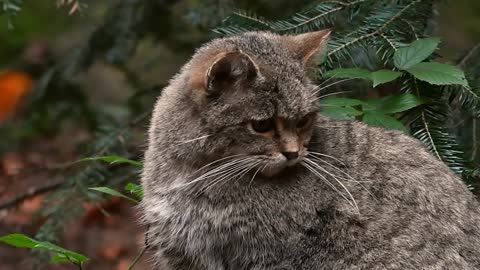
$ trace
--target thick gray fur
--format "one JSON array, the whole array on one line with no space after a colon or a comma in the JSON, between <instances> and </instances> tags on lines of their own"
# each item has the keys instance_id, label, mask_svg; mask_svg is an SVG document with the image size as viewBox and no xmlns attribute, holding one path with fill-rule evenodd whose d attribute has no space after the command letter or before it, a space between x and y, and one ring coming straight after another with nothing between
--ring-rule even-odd
<instances>
[{"instance_id":1,"label":"thick gray fur","mask_svg":"<svg viewBox=\"0 0 480 270\"><path fill-rule=\"evenodd\" d=\"M443 163L426 150L418 141L398 132L368 126L356 121L337 121L318 115L307 150L331 156L316 161L326 170L315 174L300 164L288 168L273 177L266 177L259 173L252 179L256 168L237 179L226 178L211 187L213 177L191 183L202 171L201 167L220 158L238 154L247 154L257 158L275 142L254 134L247 128L247 121L275 116L294 120L317 108L318 104L311 96L316 87L308 80L306 68L286 45L286 38L267 33L255 32L213 41L203 46L172 80L159 98L152 118L142 180L145 196L141 205L144 215L143 221L149 225L149 240L154 249L154 268L162 270L325 269L480 269L480 211L476 199L458 177ZM213 96L201 89L192 89L190 82L193 70L205 61L205 55L214 55L223 51L240 51L252 57L262 72L245 90L239 84ZM350 196L333 176L349 190ZM325 179L334 184L334 189L326 183Z\"/></svg>"}]
</instances>

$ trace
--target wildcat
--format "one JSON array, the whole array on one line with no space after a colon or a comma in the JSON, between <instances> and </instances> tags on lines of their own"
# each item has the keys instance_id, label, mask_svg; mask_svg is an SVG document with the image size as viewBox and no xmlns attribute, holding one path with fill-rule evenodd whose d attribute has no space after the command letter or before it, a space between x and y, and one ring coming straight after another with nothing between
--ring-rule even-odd
<instances>
[{"instance_id":1,"label":"wildcat","mask_svg":"<svg viewBox=\"0 0 480 270\"><path fill-rule=\"evenodd\" d=\"M149 240L154 249L155 270L330 269L480 269L480 213L477 201L460 179L443 163L432 155L416 140L401 133L368 126L357 121L333 120L318 114L319 87L312 84L308 77L308 71L324 53L330 31L283 36L265 32L252 32L212 41L200 48L163 91L156 104L151 122L142 181L145 195L142 203L143 219L149 227Z\"/></svg>"}]
</instances>

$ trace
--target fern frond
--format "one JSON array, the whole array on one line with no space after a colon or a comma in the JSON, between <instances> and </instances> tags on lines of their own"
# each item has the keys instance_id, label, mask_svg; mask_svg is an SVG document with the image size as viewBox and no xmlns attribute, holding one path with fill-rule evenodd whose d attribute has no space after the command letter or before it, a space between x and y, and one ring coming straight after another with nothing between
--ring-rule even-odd
<instances>
[{"instance_id":1,"label":"fern frond","mask_svg":"<svg viewBox=\"0 0 480 270\"><path fill-rule=\"evenodd\" d=\"M452 86L447 88L451 93L451 99L460 104L461 108L466 111L477 117L480 117L480 88L476 87L477 88L473 88L466 86Z\"/></svg>"},{"instance_id":2,"label":"fern frond","mask_svg":"<svg viewBox=\"0 0 480 270\"><path fill-rule=\"evenodd\" d=\"M212 30L216 33L222 35L231 35L253 30L267 30L283 34L288 33L298 33L318 30L334 24L338 15L342 12L349 12L350 20L359 12L356 12L362 4L376 1L370 0L355 0L349 2L335 1L331 1L320 3L305 11L297 13L287 19L271 22L252 14L242 11L233 14L224 21L222 26Z\"/></svg>"},{"instance_id":3,"label":"fern frond","mask_svg":"<svg viewBox=\"0 0 480 270\"><path fill-rule=\"evenodd\" d=\"M462 175L467 167L468 160L463 147L459 142L459 138L453 133L449 129L447 125L451 112L451 108L448 101L448 93L440 88L426 84L422 84L413 79L408 79L402 89L404 90L408 89L422 99L425 103L416 109L411 111L407 116L410 120L410 128L412 136L420 140L435 157L444 162L457 174Z\"/></svg>"},{"instance_id":4,"label":"fern frond","mask_svg":"<svg viewBox=\"0 0 480 270\"><path fill-rule=\"evenodd\" d=\"M371 0L357 0L351 2L331 1L318 4L314 7L304 12L297 13L285 20L279 20L272 23L273 30L279 33L298 33L321 29L334 23L339 12L345 11Z\"/></svg>"},{"instance_id":5,"label":"fern frond","mask_svg":"<svg viewBox=\"0 0 480 270\"><path fill-rule=\"evenodd\" d=\"M397 28L403 18L410 16L409 12L417 6L421 6L426 2L431 2L427 0L415 0L408 3L402 4L395 3L384 6L379 6L372 11L366 18L363 25L357 30L346 35L342 38L330 41L330 48L328 56L330 66L334 61L353 60L350 56L355 49L362 48L374 48L379 51L383 51L381 59L384 61L389 58L397 48L403 46L403 41L399 37L395 38L389 38L389 36L394 36L393 33L398 32Z\"/></svg>"},{"instance_id":6,"label":"fern frond","mask_svg":"<svg viewBox=\"0 0 480 270\"><path fill-rule=\"evenodd\" d=\"M460 146L458 143L458 138L449 132L445 127L434 125L430 123L424 108L420 113L422 118L412 124L411 129L415 131L411 135L421 141L427 148L431 152L440 160L444 162L455 172L459 175L462 175L465 169L465 153L460 150Z\"/></svg>"},{"instance_id":7,"label":"fern frond","mask_svg":"<svg viewBox=\"0 0 480 270\"><path fill-rule=\"evenodd\" d=\"M374 40L373 38L374 47L378 48L376 54L381 61L382 61L384 66L388 66L391 62L393 58L394 53L400 48L406 46L406 42L403 42L402 38L394 34L388 32L384 32L379 34Z\"/></svg>"},{"instance_id":8,"label":"fern frond","mask_svg":"<svg viewBox=\"0 0 480 270\"><path fill-rule=\"evenodd\" d=\"M234 13L223 21L223 26L213 29L212 31L217 34L223 36L233 35L238 34L249 31L255 31L268 30L272 31L272 27L270 23L264 19L260 17L253 14L248 13L244 11L240 11Z\"/></svg>"}]
</instances>

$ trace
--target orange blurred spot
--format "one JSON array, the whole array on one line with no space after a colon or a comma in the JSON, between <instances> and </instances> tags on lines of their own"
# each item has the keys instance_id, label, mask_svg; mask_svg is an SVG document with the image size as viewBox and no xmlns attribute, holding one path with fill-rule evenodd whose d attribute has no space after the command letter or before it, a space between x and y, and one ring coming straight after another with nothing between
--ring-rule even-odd
<instances>
[{"instance_id":1,"label":"orange blurred spot","mask_svg":"<svg viewBox=\"0 0 480 270\"><path fill-rule=\"evenodd\" d=\"M33 84L33 80L29 74L21 72L13 71L9 71L0 73L0 122L6 119L8 115L12 113L16 109L20 102L22 98L26 94L31 90Z\"/></svg>"},{"instance_id":2,"label":"orange blurred spot","mask_svg":"<svg viewBox=\"0 0 480 270\"><path fill-rule=\"evenodd\" d=\"M126 247L120 246L110 246L106 248L105 247L102 251L101 249L100 255L105 259L109 261L113 261L117 260L121 257L127 253L127 251ZM122 269L126 269L128 268L124 268Z\"/></svg>"}]
</instances>

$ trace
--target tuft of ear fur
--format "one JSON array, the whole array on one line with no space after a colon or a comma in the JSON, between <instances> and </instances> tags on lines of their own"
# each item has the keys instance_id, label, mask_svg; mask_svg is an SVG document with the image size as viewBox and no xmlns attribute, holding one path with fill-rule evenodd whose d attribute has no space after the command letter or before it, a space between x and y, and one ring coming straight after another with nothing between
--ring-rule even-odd
<instances>
[{"instance_id":1,"label":"tuft of ear fur","mask_svg":"<svg viewBox=\"0 0 480 270\"><path fill-rule=\"evenodd\" d=\"M222 53L217 56L211 65L206 71L204 81L204 86L208 93L211 93L225 90L237 84L246 83L253 80L259 73L258 67L250 56L240 51L236 51L232 52Z\"/></svg>"},{"instance_id":2,"label":"tuft of ear fur","mask_svg":"<svg viewBox=\"0 0 480 270\"><path fill-rule=\"evenodd\" d=\"M331 33L331 29L326 29L320 31L312 32L289 36L285 36L285 41L287 48L291 51L295 58L301 61L306 67L312 66L317 64L320 59L326 51L329 38Z\"/></svg>"}]
</instances>

